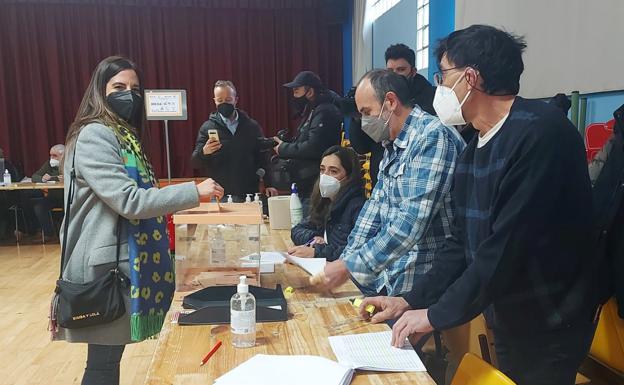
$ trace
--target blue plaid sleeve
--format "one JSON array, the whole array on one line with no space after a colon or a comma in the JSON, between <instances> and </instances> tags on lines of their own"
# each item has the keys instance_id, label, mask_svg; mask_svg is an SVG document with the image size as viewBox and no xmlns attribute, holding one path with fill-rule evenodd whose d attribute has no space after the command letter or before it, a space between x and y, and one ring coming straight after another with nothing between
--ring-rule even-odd
<instances>
[{"instance_id":1,"label":"blue plaid sleeve","mask_svg":"<svg viewBox=\"0 0 624 385\"><path fill-rule=\"evenodd\" d=\"M371 285L376 279L378 274L389 266L394 270L404 270L406 266L397 266L394 262L414 248L418 243L423 241L433 217L441 207L445 198L451 188L455 163L460 151L445 129L432 129L428 127L427 134L416 138L414 143L409 146L408 163L404 165L403 174L397 177L399 197L388 197L384 199L398 199L398 210L391 210L394 214L390 216L390 220L380 225L379 212L384 206L379 200L372 200L367 203L358 220L360 221L349 240L349 244L342 257L353 277L362 285ZM384 189L383 179L380 174L381 185L374 188ZM385 194L375 194L381 197ZM390 272L392 276L397 272Z\"/></svg>"}]
</instances>

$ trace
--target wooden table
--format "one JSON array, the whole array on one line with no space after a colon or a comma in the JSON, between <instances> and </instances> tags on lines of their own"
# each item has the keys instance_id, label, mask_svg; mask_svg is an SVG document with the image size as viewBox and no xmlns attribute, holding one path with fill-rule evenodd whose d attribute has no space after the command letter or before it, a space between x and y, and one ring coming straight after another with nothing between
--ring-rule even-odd
<instances>
[{"instance_id":1,"label":"wooden table","mask_svg":"<svg viewBox=\"0 0 624 385\"><path fill-rule=\"evenodd\" d=\"M262 275L262 287L274 288L276 283L281 283L283 287L291 286L296 290L288 300L289 321L257 324L256 348L237 349L232 346L229 325L180 326L169 321L173 313L180 310L183 296L188 293L177 293L160 335L146 380L149 385L164 384L187 385L195 384L210 385L217 378L257 354L296 355L317 355L336 360L328 340L328 336L382 331L389 330L385 324L375 325L362 321L348 299L362 295L350 281L330 294L323 295L307 289L309 276L295 265L276 265L275 273ZM357 371L351 384L358 385L388 385L393 384L436 385L427 373L389 373ZM264 251L285 250L289 242L289 231L269 231L266 224L262 230L261 246ZM223 341L223 345L212 359L202 367L198 366L200 361L218 339ZM293 385L298 382L293 378Z\"/></svg>"},{"instance_id":2,"label":"wooden table","mask_svg":"<svg viewBox=\"0 0 624 385\"><path fill-rule=\"evenodd\" d=\"M0 191L26 190L44 190L61 189L65 188L62 182L46 183L39 183L27 182L19 183L13 183L9 185L0 185Z\"/></svg>"}]
</instances>

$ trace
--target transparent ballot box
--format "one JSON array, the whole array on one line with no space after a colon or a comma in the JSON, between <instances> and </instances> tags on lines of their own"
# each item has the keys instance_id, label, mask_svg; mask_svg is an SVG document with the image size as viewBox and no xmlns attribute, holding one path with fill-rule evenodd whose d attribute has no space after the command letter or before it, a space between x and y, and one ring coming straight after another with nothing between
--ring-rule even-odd
<instances>
[{"instance_id":1,"label":"transparent ballot box","mask_svg":"<svg viewBox=\"0 0 624 385\"><path fill-rule=\"evenodd\" d=\"M258 203L203 203L197 208L176 213L173 218L176 237L176 290L181 291L197 290L205 287L238 284L240 275L246 275L249 285L260 286L260 227L263 222L261 208Z\"/></svg>"}]
</instances>

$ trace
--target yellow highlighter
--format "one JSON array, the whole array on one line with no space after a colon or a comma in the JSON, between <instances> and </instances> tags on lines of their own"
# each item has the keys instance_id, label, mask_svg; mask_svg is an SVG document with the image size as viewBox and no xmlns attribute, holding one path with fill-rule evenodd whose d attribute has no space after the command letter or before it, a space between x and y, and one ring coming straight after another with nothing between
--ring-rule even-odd
<instances>
[{"instance_id":1,"label":"yellow highlighter","mask_svg":"<svg viewBox=\"0 0 624 385\"><path fill-rule=\"evenodd\" d=\"M361 305L363 301L361 298L358 298L351 300L353 306L357 308L359 308ZM371 304L370 304L365 307L365 311L369 313L372 316L375 311L375 306Z\"/></svg>"},{"instance_id":2,"label":"yellow highlighter","mask_svg":"<svg viewBox=\"0 0 624 385\"><path fill-rule=\"evenodd\" d=\"M291 298L294 292L294 289L290 286L289 286L285 289L284 290L284 295L286 299Z\"/></svg>"}]
</instances>

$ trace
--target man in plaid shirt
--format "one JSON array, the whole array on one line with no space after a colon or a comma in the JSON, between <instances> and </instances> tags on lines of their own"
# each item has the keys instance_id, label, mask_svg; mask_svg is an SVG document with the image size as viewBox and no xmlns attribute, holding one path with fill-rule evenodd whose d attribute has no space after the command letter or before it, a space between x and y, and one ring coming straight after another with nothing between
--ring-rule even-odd
<instances>
[{"instance_id":1,"label":"man in plaid shirt","mask_svg":"<svg viewBox=\"0 0 624 385\"><path fill-rule=\"evenodd\" d=\"M450 234L450 225L453 215L450 198L450 193L456 161L465 144L459 133L453 128L444 126L437 117L428 114L417 107L412 107L407 83L403 77L386 70L373 70L366 74L360 81L356 91L356 103L362 116L362 129L375 140L383 143L386 149L380 167L377 183L370 198L363 208L349 237L347 245L339 260L326 264L323 276L316 280L325 289L335 288L347 281L350 274L366 295L385 293L389 295L398 295L409 291L416 279L431 268L434 255Z\"/></svg>"}]
</instances>

